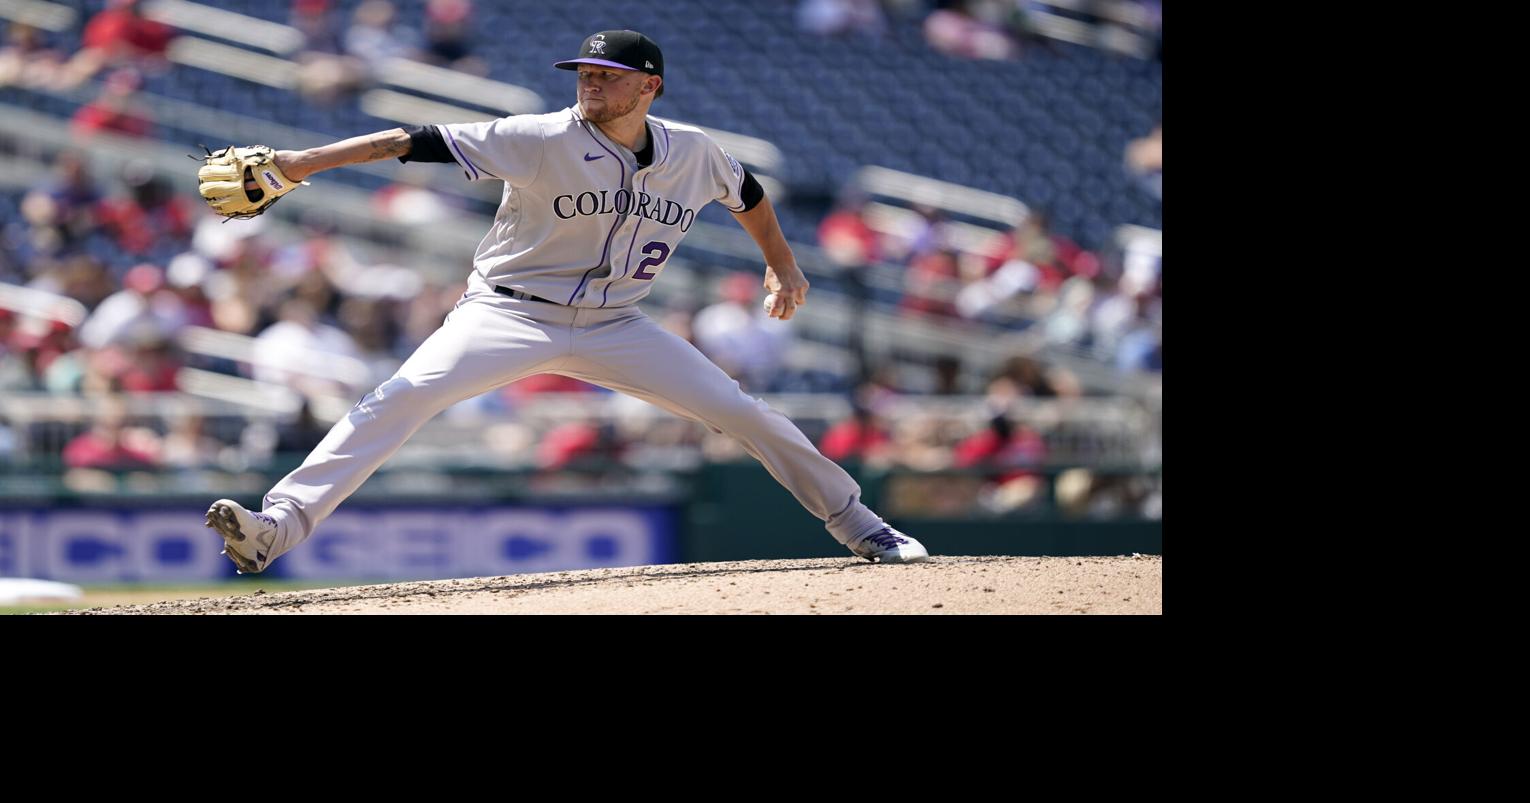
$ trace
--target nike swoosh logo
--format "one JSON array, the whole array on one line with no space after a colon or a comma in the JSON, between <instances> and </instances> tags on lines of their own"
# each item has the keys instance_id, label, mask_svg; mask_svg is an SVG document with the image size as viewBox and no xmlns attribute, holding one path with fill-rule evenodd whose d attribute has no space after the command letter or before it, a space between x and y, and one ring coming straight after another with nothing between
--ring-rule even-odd
<instances>
[{"instance_id":1,"label":"nike swoosh logo","mask_svg":"<svg viewBox=\"0 0 1530 803\"><path fill-rule=\"evenodd\" d=\"M600 159L605 157L603 155L599 156L593 156L588 153L584 155L584 161L592 161Z\"/></svg>"}]
</instances>

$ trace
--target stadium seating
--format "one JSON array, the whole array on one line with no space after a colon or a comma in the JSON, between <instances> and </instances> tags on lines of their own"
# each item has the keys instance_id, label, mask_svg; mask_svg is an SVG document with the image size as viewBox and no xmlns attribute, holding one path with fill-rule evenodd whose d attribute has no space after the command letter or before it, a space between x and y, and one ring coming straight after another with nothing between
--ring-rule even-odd
<instances>
[{"instance_id":1,"label":"stadium seating","mask_svg":"<svg viewBox=\"0 0 1530 803\"><path fill-rule=\"evenodd\" d=\"M614 11L601 0L565 0L559 3L481 1L474 6L475 52L490 64L491 77L534 89L554 109L570 103L574 89L568 75L549 66L569 55L584 35L603 26L644 30L665 48L669 78L657 114L765 138L780 147L786 158L781 176L798 201L779 209L789 239L811 241L825 204L861 165L875 164L1010 195L1050 210L1054 229L1089 248L1101 247L1120 223L1162 228L1162 202L1135 188L1121 168L1124 147L1162 119L1162 64L1069 44L1026 45L1021 60L1009 62L955 59L937 52L924 43L918 19L893 18L886 35L815 36L797 31L794 2L725 3L691 0ZM354 100L324 107L293 101L292 93L206 71L177 67L173 78L150 77L145 91L227 108L250 108L290 126L339 135L397 125L363 113ZM217 7L284 23L288 4L259 0L232 0ZM422 2L399 3L399 24L418 26L423 18ZM360 0L334 2L337 24L343 26ZM79 27L57 34L66 50L78 45ZM82 19L101 9L101 0L82 2Z\"/></svg>"}]
</instances>

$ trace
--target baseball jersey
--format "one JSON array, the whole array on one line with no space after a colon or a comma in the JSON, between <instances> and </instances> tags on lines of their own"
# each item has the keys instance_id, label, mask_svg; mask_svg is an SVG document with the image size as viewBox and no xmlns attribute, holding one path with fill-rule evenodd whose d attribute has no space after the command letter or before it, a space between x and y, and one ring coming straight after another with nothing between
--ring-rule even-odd
<instances>
[{"instance_id":1,"label":"baseball jersey","mask_svg":"<svg viewBox=\"0 0 1530 803\"><path fill-rule=\"evenodd\" d=\"M704 206L715 199L733 211L743 212L743 167L700 129L652 116L646 117L653 154L650 166L640 166L634 153L609 138L575 106L549 114L512 116L486 122L438 125L452 154L470 180L502 180L506 186L493 224L476 251L473 268L490 284L519 290L568 306L595 308L629 306L644 297Z\"/></svg>"}]
</instances>

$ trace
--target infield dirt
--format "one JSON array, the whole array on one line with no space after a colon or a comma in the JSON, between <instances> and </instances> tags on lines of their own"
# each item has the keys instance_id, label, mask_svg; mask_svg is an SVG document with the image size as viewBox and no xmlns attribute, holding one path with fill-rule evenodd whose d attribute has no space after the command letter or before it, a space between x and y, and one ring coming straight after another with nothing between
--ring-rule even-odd
<instances>
[{"instance_id":1,"label":"infield dirt","mask_svg":"<svg viewBox=\"0 0 1530 803\"><path fill-rule=\"evenodd\" d=\"M161 602L152 604L66 611L71 614L1145 614L1162 614L1162 556L1133 555L1117 557L935 557L925 564L875 565L859 560L838 558L664 565L389 584Z\"/></svg>"}]
</instances>

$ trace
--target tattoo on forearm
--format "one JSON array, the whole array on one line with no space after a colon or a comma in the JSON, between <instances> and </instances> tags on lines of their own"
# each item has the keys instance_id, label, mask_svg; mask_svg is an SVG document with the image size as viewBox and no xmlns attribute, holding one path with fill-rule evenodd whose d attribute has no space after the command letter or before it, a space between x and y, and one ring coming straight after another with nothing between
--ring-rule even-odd
<instances>
[{"instance_id":1,"label":"tattoo on forearm","mask_svg":"<svg viewBox=\"0 0 1530 803\"><path fill-rule=\"evenodd\" d=\"M392 132L384 132L373 135L368 143L371 147L369 158L373 160L378 160L402 155L407 151L409 144L409 139L398 140Z\"/></svg>"}]
</instances>

